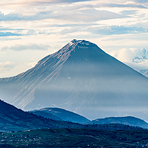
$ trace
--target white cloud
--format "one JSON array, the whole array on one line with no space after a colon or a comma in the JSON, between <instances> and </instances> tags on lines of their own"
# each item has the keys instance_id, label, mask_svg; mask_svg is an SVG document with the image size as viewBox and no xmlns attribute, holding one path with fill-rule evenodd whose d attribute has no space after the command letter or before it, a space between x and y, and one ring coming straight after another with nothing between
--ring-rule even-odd
<instances>
[{"instance_id":1,"label":"white cloud","mask_svg":"<svg viewBox=\"0 0 148 148\"><path fill-rule=\"evenodd\" d=\"M34 67L37 63L37 61L29 63L25 63L26 66L30 67Z\"/></svg>"},{"instance_id":2,"label":"white cloud","mask_svg":"<svg viewBox=\"0 0 148 148\"><path fill-rule=\"evenodd\" d=\"M122 62L125 63L136 70L138 70L138 71L142 69L148 69L148 50L144 49L131 48L127 49L128 48L122 48L122 49L114 51L111 51L110 54L117 59Z\"/></svg>"},{"instance_id":3,"label":"white cloud","mask_svg":"<svg viewBox=\"0 0 148 148\"><path fill-rule=\"evenodd\" d=\"M0 62L0 71L7 70L9 70L15 67L16 66L12 63L8 61L6 62Z\"/></svg>"},{"instance_id":4,"label":"white cloud","mask_svg":"<svg viewBox=\"0 0 148 148\"><path fill-rule=\"evenodd\" d=\"M91 1L89 0L11 0L13 1L7 0L5 1L1 0L0 4L0 8L5 10L12 9L12 10L29 7L40 6L38 7L45 6L52 4L56 4L67 3L71 3L80 2Z\"/></svg>"},{"instance_id":5,"label":"white cloud","mask_svg":"<svg viewBox=\"0 0 148 148\"><path fill-rule=\"evenodd\" d=\"M113 50L117 50L123 48L116 56L125 62L129 62L133 64L137 63L130 62L134 54L136 49L140 49L144 48L148 49L148 14L148 9L144 9L148 6L147 5L146 1L134 0L129 1L127 0L116 0L112 1L108 0L93 0L89 1L85 0L0 0L0 16L1 20L0 33L0 62L5 63L5 61L10 61L10 63L16 63L15 67L8 71L1 71L0 76L10 75L14 75L24 71L33 66L35 64L25 64L28 63L34 63L39 60L45 56L58 50L74 38L79 39L83 39L91 41L95 43L104 50L108 52ZM145 62L143 61L143 65L148 63Z\"/></svg>"},{"instance_id":6,"label":"white cloud","mask_svg":"<svg viewBox=\"0 0 148 148\"><path fill-rule=\"evenodd\" d=\"M138 49L134 48L128 48L130 49L124 48L122 48L122 49L114 51L111 51L110 54L114 57L123 62L132 62L133 59L136 55L138 51Z\"/></svg>"},{"instance_id":7,"label":"white cloud","mask_svg":"<svg viewBox=\"0 0 148 148\"><path fill-rule=\"evenodd\" d=\"M7 50L14 50L18 51L27 50L48 50L49 46L50 45L33 44L28 44L30 45L18 45L12 46L10 47L6 46L2 48L2 51Z\"/></svg>"}]
</instances>

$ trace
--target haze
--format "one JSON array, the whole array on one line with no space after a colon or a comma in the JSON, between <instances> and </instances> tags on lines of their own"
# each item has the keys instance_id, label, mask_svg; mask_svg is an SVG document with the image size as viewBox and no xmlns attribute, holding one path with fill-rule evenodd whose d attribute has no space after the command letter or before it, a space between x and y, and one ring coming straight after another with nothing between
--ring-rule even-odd
<instances>
[{"instance_id":1,"label":"haze","mask_svg":"<svg viewBox=\"0 0 148 148\"><path fill-rule=\"evenodd\" d=\"M132 56L138 51L136 50L148 49L148 11L148 2L145 0L142 1L138 0L133 0L129 1L125 0L116 0L112 1L94 0L49 0L1 0L0 5L0 77L7 77L16 75L34 66L39 60L45 56L58 50L71 40L75 38L88 40L95 43L105 51L111 54L120 60L127 63L135 69L140 66L144 69L148 69L148 60L146 59L138 64L132 63ZM125 54L121 54L126 50ZM127 59L127 54L130 57ZM133 52L131 54L131 48Z\"/></svg>"}]
</instances>

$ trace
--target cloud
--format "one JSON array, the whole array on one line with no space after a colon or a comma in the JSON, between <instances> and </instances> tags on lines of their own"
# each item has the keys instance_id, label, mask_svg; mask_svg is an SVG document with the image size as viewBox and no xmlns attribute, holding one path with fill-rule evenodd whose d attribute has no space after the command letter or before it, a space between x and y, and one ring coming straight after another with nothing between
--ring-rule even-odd
<instances>
[{"instance_id":1,"label":"cloud","mask_svg":"<svg viewBox=\"0 0 148 148\"><path fill-rule=\"evenodd\" d=\"M121 11L120 14L125 15L129 15L127 16L132 15L136 15L138 12L138 10L123 10L125 11Z\"/></svg>"},{"instance_id":2,"label":"cloud","mask_svg":"<svg viewBox=\"0 0 148 148\"><path fill-rule=\"evenodd\" d=\"M81 22L92 22L96 21L94 22L101 20L113 19L114 17L114 19L117 18L121 18L125 17L116 13L111 12L104 10L86 9L88 10L71 11L66 13L64 11L59 13L60 14L56 14L53 18L57 19L66 20Z\"/></svg>"},{"instance_id":3,"label":"cloud","mask_svg":"<svg viewBox=\"0 0 148 148\"><path fill-rule=\"evenodd\" d=\"M2 51L9 50L21 51L24 50L48 50L50 46L49 45L45 45L39 44L41 45L35 44L31 44L29 45L18 45L12 46L10 47L6 46L2 48Z\"/></svg>"},{"instance_id":4,"label":"cloud","mask_svg":"<svg viewBox=\"0 0 148 148\"><path fill-rule=\"evenodd\" d=\"M7 28L0 26L0 31L11 31L9 30L14 31L21 31L25 29L17 29Z\"/></svg>"},{"instance_id":5,"label":"cloud","mask_svg":"<svg viewBox=\"0 0 148 148\"><path fill-rule=\"evenodd\" d=\"M90 0L37 0L39 1L35 0L30 0L27 2L35 4L44 4L57 3L72 3L79 2L92 1ZM26 3L26 0L25 1Z\"/></svg>"},{"instance_id":6,"label":"cloud","mask_svg":"<svg viewBox=\"0 0 148 148\"><path fill-rule=\"evenodd\" d=\"M10 13L6 15L3 14L5 13L0 12L0 21L19 21L23 20L26 21L31 20L29 21L33 20L37 20L46 19L49 17L50 12L48 11L46 12L42 12L35 14L37 15L32 15L28 16L20 14L14 13Z\"/></svg>"},{"instance_id":7,"label":"cloud","mask_svg":"<svg viewBox=\"0 0 148 148\"><path fill-rule=\"evenodd\" d=\"M91 7L93 7L91 6L98 7L108 7L129 8L147 8L147 6L145 5L147 2L147 0L130 0L132 1L124 0L115 0L112 2L108 0L104 1L105 0L98 0L100 1L94 0L15 0L11 1L5 0L7 1L1 1L0 3L0 7L4 7L8 9L13 9L14 11L14 8L17 9L28 7L34 7L39 6L41 9L41 5L42 7L46 7L53 4L53 5L58 4L71 4L81 2L91 2L87 5ZM87 4L83 4L84 6Z\"/></svg>"},{"instance_id":8,"label":"cloud","mask_svg":"<svg viewBox=\"0 0 148 148\"><path fill-rule=\"evenodd\" d=\"M9 32L0 32L0 37L4 37L13 36L22 36L22 34L15 33Z\"/></svg>"},{"instance_id":9,"label":"cloud","mask_svg":"<svg viewBox=\"0 0 148 148\"><path fill-rule=\"evenodd\" d=\"M22 56L22 53L26 55L27 59L37 56L39 57L34 60L37 61L48 53L49 45L51 45L50 50L55 51L63 46L68 42L74 38L81 39L85 39L93 42L97 44L105 50L110 51L115 49L126 48L117 56L121 59L129 62L133 53L131 49L129 52L129 47L143 48L143 47L147 48L148 31L147 10L147 0L144 1L140 0L115 0L113 1L107 0L43 0L0 0L0 24L1 22L0 31L0 35L1 45L0 49L3 50L0 58L3 63L7 59L11 62L18 64L22 62L21 61L30 63L34 61L27 61L21 58L19 63L17 59ZM23 64L19 68L17 64L13 71L19 72ZM27 70L29 65L24 65L24 70L22 67L22 71ZM9 60L14 59L11 61Z\"/></svg>"},{"instance_id":10,"label":"cloud","mask_svg":"<svg viewBox=\"0 0 148 148\"><path fill-rule=\"evenodd\" d=\"M142 3L148 3L148 1L146 0L134 0L135 2Z\"/></svg>"},{"instance_id":11,"label":"cloud","mask_svg":"<svg viewBox=\"0 0 148 148\"><path fill-rule=\"evenodd\" d=\"M63 9L64 10L54 11L41 11L34 15L24 15L15 13L11 13L6 15L3 14L5 13L0 13L0 21L22 21L20 20L29 21L39 20L48 19L62 20L75 21L88 22L102 20L113 19L118 18L122 18L125 16L116 13L104 10L89 9L85 10L76 10L70 11L72 10L67 10L67 11Z\"/></svg>"},{"instance_id":12,"label":"cloud","mask_svg":"<svg viewBox=\"0 0 148 148\"><path fill-rule=\"evenodd\" d=\"M68 3L74 3L79 2L92 1L90 0L13 0L13 2L11 2L7 0L5 1L1 1L0 4L1 7L5 7L10 9L14 9L14 8L16 9L21 7L36 6L43 6L41 5L46 6L52 4Z\"/></svg>"},{"instance_id":13,"label":"cloud","mask_svg":"<svg viewBox=\"0 0 148 148\"><path fill-rule=\"evenodd\" d=\"M37 63L37 61L33 62L27 63L24 63L29 67L34 67Z\"/></svg>"},{"instance_id":14,"label":"cloud","mask_svg":"<svg viewBox=\"0 0 148 148\"><path fill-rule=\"evenodd\" d=\"M132 48L122 48L122 49L114 51L111 51L110 54L111 55L119 60L124 63L125 63L136 70L138 70L138 71L142 69L148 69L148 50L144 49Z\"/></svg>"},{"instance_id":15,"label":"cloud","mask_svg":"<svg viewBox=\"0 0 148 148\"><path fill-rule=\"evenodd\" d=\"M5 70L10 70L14 68L16 66L8 61L6 62L0 62L0 71Z\"/></svg>"},{"instance_id":16,"label":"cloud","mask_svg":"<svg viewBox=\"0 0 148 148\"><path fill-rule=\"evenodd\" d=\"M122 49L110 52L111 55L119 60L123 62L132 62L132 61L137 54L137 53L139 50L140 49L132 48L128 48L130 49L124 48L122 48Z\"/></svg>"},{"instance_id":17,"label":"cloud","mask_svg":"<svg viewBox=\"0 0 148 148\"><path fill-rule=\"evenodd\" d=\"M53 4L54 5L46 5L46 3L58 3L56 4L63 3L67 3L80 2L80 1L77 0L70 0L72 1L64 0L42 0L44 1L38 0L32 0L30 1L20 1L22 2L15 1L12 3L32 4L36 3L39 7L40 5L40 3L45 5L46 6L42 9L38 9L32 8L34 9L29 9L29 14L26 10L24 11L15 11L5 15L5 14L1 12L0 15L0 21L32 21L48 19L60 20L78 22L87 22L111 19L122 18L128 17L128 14L123 12L121 13L117 13L106 10L99 10L95 8L106 7L111 7L109 8L117 7L121 8L119 7L130 8L128 7L137 8L148 8L140 4L130 3L112 3L100 1L102 3L95 4L91 3L78 3L70 5L66 5L66 4L62 6ZM80 0L83 2L86 0Z\"/></svg>"},{"instance_id":18,"label":"cloud","mask_svg":"<svg viewBox=\"0 0 148 148\"><path fill-rule=\"evenodd\" d=\"M148 29L146 29L142 27L133 27L119 26L106 26L104 27L100 27L96 28L98 27L94 28L89 28L89 31L93 33L94 34L108 35L112 35L114 34L118 35L123 34L132 34L143 33L147 33L148 31Z\"/></svg>"},{"instance_id":19,"label":"cloud","mask_svg":"<svg viewBox=\"0 0 148 148\"><path fill-rule=\"evenodd\" d=\"M24 29L16 29L6 28L0 27L0 37L5 37L18 36L18 37L23 36L36 35L37 34L35 30L33 29L28 29L30 30Z\"/></svg>"},{"instance_id":20,"label":"cloud","mask_svg":"<svg viewBox=\"0 0 148 148\"><path fill-rule=\"evenodd\" d=\"M105 4L101 6L111 7L124 8L143 8L147 9L147 7L143 5L139 4L133 4L135 3L127 4L113 3L108 3L110 4Z\"/></svg>"}]
</instances>

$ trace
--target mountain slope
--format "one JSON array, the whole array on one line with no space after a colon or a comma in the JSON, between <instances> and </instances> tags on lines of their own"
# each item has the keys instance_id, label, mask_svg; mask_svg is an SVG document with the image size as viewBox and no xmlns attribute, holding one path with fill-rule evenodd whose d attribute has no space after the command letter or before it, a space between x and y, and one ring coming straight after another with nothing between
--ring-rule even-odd
<instances>
[{"instance_id":1,"label":"mountain slope","mask_svg":"<svg viewBox=\"0 0 148 148\"><path fill-rule=\"evenodd\" d=\"M63 121L58 121L52 120L37 116L31 113L25 112L15 107L0 100L0 132L7 131L20 131L35 129L58 129L65 128L69 130L70 129L92 129L111 130L127 130L131 129L132 130L139 129L141 128L130 127L132 126L127 126L120 124L115 124L117 125L112 124L106 125L83 125L75 123Z\"/></svg>"},{"instance_id":2,"label":"mountain slope","mask_svg":"<svg viewBox=\"0 0 148 148\"><path fill-rule=\"evenodd\" d=\"M40 110L32 110L34 111L30 111L28 112L38 116L42 116L42 117L54 120L63 121L62 119L49 112L44 111Z\"/></svg>"},{"instance_id":3,"label":"mountain slope","mask_svg":"<svg viewBox=\"0 0 148 148\"><path fill-rule=\"evenodd\" d=\"M144 76L148 77L148 69L142 69L138 71L144 75Z\"/></svg>"},{"instance_id":4,"label":"mountain slope","mask_svg":"<svg viewBox=\"0 0 148 148\"><path fill-rule=\"evenodd\" d=\"M136 118L131 116L128 116L124 117L110 117L97 119L86 123L93 124L112 124L114 123L119 124L123 124L127 125L140 127L143 128L148 128L148 123L145 122L145 121L138 118Z\"/></svg>"},{"instance_id":5,"label":"mountain slope","mask_svg":"<svg viewBox=\"0 0 148 148\"><path fill-rule=\"evenodd\" d=\"M121 116L130 115L142 118L143 119L148 120L147 114L145 114L148 110L147 108L148 104L148 79L142 75L119 61L107 54L96 45L90 42L82 40L73 40L65 46L60 50L55 53L48 56L39 61L36 66L29 70L23 73L11 78L0 79L0 98L22 109L29 110L48 107L49 106L54 107L58 107L73 111L78 113L90 119L101 117L110 116Z\"/></svg>"},{"instance_id":6,"label":"mountain slope","mask_svg":"<svg viewBox=\"0 0 148 148\"><path fill-rule=\"evenodd\" d=\"M40 118L39 117L29 113L27 113L14 107L14 106L8 104L0 100L0 131L4 130L5 131L20 130L33 129L41 127L43 128L44 126L47 127L48 127L47 123L46 123Z\"/></svg>"},{"instance_id":7,"label":"mountain slope","mask_svg":"<svg viewBox=\"0 0 148 148\"><path fill-rule=\"evenodd\" d=\"M0 100L0 131L12 131L27 130L34 129L57 128L86 128L83 125L77 124L72 123L63 121L56 121L37 116L33 114L27 112L21 111L23 110L18 109L15 107ZM93 126L92 128L94 128Z\"/></svg>"},{"instance_id":8,"label":"mountain slope","mask_svg":"<svg viewBox=\"0 0 148 148\"><path fill-rule=\"evenodd\" d=\"M84 123L89 121L88 119L75 113L59 108L43 108L43 109L31 111L30 112L36 115L38 115L51 119L57 120L68 121L78 123ZM53 117L54 115L54 119Z\"/></svg>"}]
</instances>

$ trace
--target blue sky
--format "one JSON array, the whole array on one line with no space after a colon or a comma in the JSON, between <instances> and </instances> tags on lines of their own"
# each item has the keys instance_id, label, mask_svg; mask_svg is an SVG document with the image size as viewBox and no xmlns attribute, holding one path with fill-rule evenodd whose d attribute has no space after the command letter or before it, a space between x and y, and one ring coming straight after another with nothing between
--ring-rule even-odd
<instances>
[{"instance_id":1,"label":"blue sky","mask_svg":"<svg viewBox=\"0 0 148 148\"><path fill-rule=\"evenodd\" d=\"M136 69L148 69L148 60L146 59L138 63L133 63L132 60L140 50L144 49L148 50L148 0L133 0L129 1L125 0L85 0L8 0L1 0L0 3L0 77L4 77L13 76L25 71L35 65L41 58L58 50L73 39L84 39L96 43L101 48L108 53Z\"/></svg>"}]
</instances>

